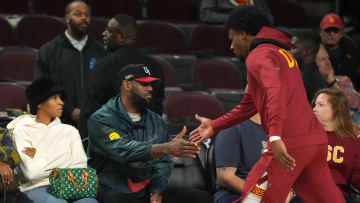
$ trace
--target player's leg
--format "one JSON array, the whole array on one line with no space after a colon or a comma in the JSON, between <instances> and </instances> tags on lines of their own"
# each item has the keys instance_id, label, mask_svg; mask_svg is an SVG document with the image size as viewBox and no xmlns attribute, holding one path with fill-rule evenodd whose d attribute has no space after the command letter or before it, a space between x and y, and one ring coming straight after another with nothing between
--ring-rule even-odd
<instances>
[{"instance_id":1,"label":"player's leg","mask_svg":"<svg viewBox=\"0 0 360 203\"><path fill-rule=\"evenodd\" d=\"M345 201L341 192L335 183L332 177L326 161L327 145L318 145L309 147L308 152L315 152L315 155L311 162L306 166L294 184L295 191L304 202L309 203L317 203L321 202L328 203L326 202L337 203L344 203Z\"/></svg>"}]
</instances>

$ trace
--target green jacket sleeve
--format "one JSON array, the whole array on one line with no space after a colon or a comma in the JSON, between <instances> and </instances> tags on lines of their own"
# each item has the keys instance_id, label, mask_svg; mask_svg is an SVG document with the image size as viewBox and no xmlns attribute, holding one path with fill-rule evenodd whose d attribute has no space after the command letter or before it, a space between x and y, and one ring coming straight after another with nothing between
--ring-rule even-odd
<instances>
[{"instance_id":1,"label":"green jacket sleeve","mask_svg":"<svg viewBox=\"0 0 360 203\"><path fill-rule=\"evenodd\" d=\"M150 152L152 144L152 141L142 142L132 140L126 129L120 124L115 128L107 123L103 120L92 117L91 116L88 122L89 142L95 152L114 160L118 161L121 163L129 163L143 161L148 161L150 158Z\"/></svg>"},{"instance_id":2,"label":"green jacket sleeve","mask_svg":"<svg viewBox=\"0 0 360 203\"><path fill-rule=\"evenodd\" d=\"M161 158L155 159L151 161L153 172L149 186L151 188L157 188L161 190L161 192L165 190L167 186L168 182L168 179L171 173L172 163L172 156L168 155L166 156ZM165 124L163 124L162 127L163 131L160 142L163 143L168 142L167 130Z\"/></svg>"}]
</instances>

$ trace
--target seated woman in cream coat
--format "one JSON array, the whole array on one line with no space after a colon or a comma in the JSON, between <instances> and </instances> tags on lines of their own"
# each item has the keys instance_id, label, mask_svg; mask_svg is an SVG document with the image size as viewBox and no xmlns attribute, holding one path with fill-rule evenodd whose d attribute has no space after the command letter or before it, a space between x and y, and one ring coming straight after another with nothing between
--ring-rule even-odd
<instances>
[{"instance_id":1,"label":"seated woman in cream coat","mask_svg":"<svg viewBox=\"0 0 360 203\"><path fill-rule=\"evenodd\" d=\"M40 78L32 83L26 90L26 96L30 105L31 115L23 115L10 122L7 127L13 135L13 139L21 160L19 165L24 179L20 185L20 190L36 203L66 203L66 200L56 198L46 191L50 184L48 177L52 168L80 168L87 167L87 158L77 129L70 125L62 124L59 118L62 115L64 91L58 87L50 78ZM92 203L97 201L92 198L87 198L75 201L77 203Z\"/></svg>"}]
</instances>

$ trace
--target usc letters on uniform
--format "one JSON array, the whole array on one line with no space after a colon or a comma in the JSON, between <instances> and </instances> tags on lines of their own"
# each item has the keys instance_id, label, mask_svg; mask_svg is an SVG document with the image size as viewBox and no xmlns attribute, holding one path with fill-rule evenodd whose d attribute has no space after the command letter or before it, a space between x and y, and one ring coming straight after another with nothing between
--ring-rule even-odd
<instances>
[{"instance_id":1,"label":"usc letters on uniform","mask_svg":"<svg viewBox=\"0 0 360 203\"><path fill-rule=\"evenodd\" d=\"M330 170L335 182L341 190L344 196L348 196L350 190L349 186L350 184L355 186L355 188L360 188L360 148L357 146L360 146L360 140L357 138L352 136L348 137L340 137L333 132L327 132L328 138L328 154L327 159Z\"/></svg>"}]
</instances>

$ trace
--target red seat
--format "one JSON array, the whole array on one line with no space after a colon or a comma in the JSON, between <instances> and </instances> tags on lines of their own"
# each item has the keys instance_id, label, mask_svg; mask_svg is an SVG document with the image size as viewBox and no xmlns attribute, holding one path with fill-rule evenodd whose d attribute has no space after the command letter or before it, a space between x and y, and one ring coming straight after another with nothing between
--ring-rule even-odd
<instances>
[{"instance_id":1,"label":"red seat","mask_svg":"<svg viewBox=\"0 0 360 203\"><path fill-rule=\"evenodd\" d=\"M267 2L272 13L274 18L274 26L278 26L291 27L293 28L298 27L308 27L308 22L306 10L299 4L295 1L291 0L270 0L272 1L267 1Z\"/></svg>"},{"instance_id":2,"label":"red seat","mask_svg":"<svg viewBox=\"0 0 360 203\"><path fill-rule=\"evenodd\" d=\"M147 4L148 14L148 18L150 19L171 20L195 20L196 18L196 9L191 1L192 0L148 0Z\"/></svg>"},{"instance_id":3,"label":"red seat","mask_svg":"<svg viewBox=\"0 0 360 203\"><path fill-rule=\"evenodd\" d=\"M66 27L65 23L59 18L50 16L40 15L30 15L28 16L24 16L18 23L16 31L17 35L17 44L20 46L26 46L34 48L39 49L42 45L51 40L58 34L65 31Z\"/></svg>"},{"instance_id":4,"label":"red seat","mask_svg":"<svg viewBox=\"0 0 360 203\"><path fill-rule=\"evenodd\" d=\"M228 32L225 26L203 25L198 25L193 31L191 34L190 41L190 51L208 51L213 52L213 55L218 56L234 56L234 55L230 49L230 45L231 45L230 41L228 37Z\"/></svg>"},{"instance_id":5,"label":"red seat","mask_svg":"<svg viewBox=\"0 0 360 203\"><path fill-rule=\"evenodd\" d=\"M12 26L10 24L7 20L0 16L0 46L9 46L14 45L13 30Z\"/></svg>"},{"instance_id":6,"label":"red seat","mask_svg":"<svg viewBox=\"0 0 360 203\"><path fill-rule=\"evenodd\" d=\"M213 89L234 89L238 90L243 88L242 78L240 70L232 63L228 61L224 60L216 59L202 59L195 64L192 71L193 75L193 84L201 84L205 90Z\"/></svg>"},{"instance_id":7,"label":"red seat","mask_svg":"<svg viewBox=\"0 0 360 203\"><path fill-rule=\"evenodd\" d=\"M29 48L7 47L0 51L0 79L15 81L32 81L33 77L33 71L36 60L37 54L37 50Z\"/></svg>"},{"instance_id":8,"label":"red seat","mask_svg":"<svg viewBox=\"0 0 360 203\"><path fill-rule=\"evenodd\" d=\"M61 17L64 17L65 15L65 8L68 3L72 1L73 0L59 0L55 1L43 0L36 0L36 13L43 13L49 15Z\"/></svg>"},{"instance_id":9,"label":"red seat","mask_svg":"<svg viewBox=\"0 0 360 203\"><path fill-rule=\"evenodd\" d=\"M155 49L157 53L176 54L185 54L187 50L186 43L186 39L184 34L182 30L174 25L169 23L157 21L143 21L138 25L137 40L137 46L140 48L150 48Z\"/></svg>"},{"instance_id":10,"label":"red seat","mask_svg":"<svg viewBox=\"0 0 360 203\"><path fill-rule=\"evenodd\" d=\"M214 119L224 114L224 109L222 105L216 98L205 92L179 92L169 97L166 103L167 117L168 121L177 121L183 119L187 120L188 119L193 120L196 113L197 114L212 119Z\"/></svg>"},{"instance_id":11,"label":"red seat","mask_svg":"<svg viewBox=\"0 0 360 203\"><path fill-rule=\"evenodd\" d=\"M105 0L107 1L99 0L92 0L91 2L92 14L94 16L99 16L109 18L111 18L120 13L128 14L129 15L136 19L141 19L142 14L141 13L141 5L139 0Z\"/></svg>"},{"instance_id":12,"label":"red seat","mask_svg":"<svg viewBox=\"0 0 360 203\"><path fill-rule=\"evenodd\" d=\"M159 63L163 70L164 76L164 83L165 87L172 87L177 86L176 82L175 71L174 67L167 61L163 58L159 56L153 55L151 56Z\"/></svg>"},{"instance_id":13,"label":"red seat","mask_svg":"<svg viewBox=\"0 0 360 203\"><path fill-rule=\"evenodd\" d=\"M27 102L25 94L25 88L15 84L1 84L0 82L0 111L5 111L9 108L13 108L20 109L25 111L26 109Z\"/></svg>"},{"instance_id":14,"label":"red seat","mask_svg":"<svg viewBox=\"0 0 360 203\"><path fill-rule=\"evenodd\" d=\"M24 14L28 13L28 0L0 0L0 13L3 14L3 13L10 14Z\"/></svg>"}]
</instances>

